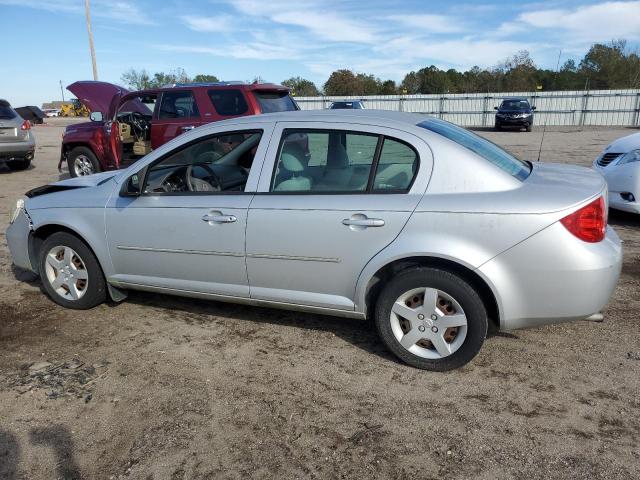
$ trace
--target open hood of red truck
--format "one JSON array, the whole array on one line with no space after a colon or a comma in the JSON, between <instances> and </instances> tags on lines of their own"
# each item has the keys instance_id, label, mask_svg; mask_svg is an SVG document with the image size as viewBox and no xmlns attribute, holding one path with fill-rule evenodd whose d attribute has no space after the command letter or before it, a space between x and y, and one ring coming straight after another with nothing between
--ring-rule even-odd
<instances>
[{"instance_id":1,"label":"open hood of red truck","mask_svg":"<svg viewBox=\"0 0 640 480\"><path fill-rule=\"evenodd\" d=\"M111 118L115 112L110 110L118 108L119 99L130 93L126 88L106 82L96 81L77 81L66 87L71 92L92 112L101 112L104 118ZM135 97L127 101L125 106L127 111L136 111L146 114L150 113L149 108Z\"/></svg>"}]
</instances>

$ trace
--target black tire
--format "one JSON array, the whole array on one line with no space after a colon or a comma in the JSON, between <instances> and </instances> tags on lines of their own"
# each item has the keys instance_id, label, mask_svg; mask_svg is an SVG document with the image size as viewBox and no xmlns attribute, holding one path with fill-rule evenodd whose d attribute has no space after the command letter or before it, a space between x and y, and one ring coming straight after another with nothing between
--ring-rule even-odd
<instances>
[{"instance_id":1,"label":"black tire","mask_svg":"<svg viewBox=\"0 0 640 480\"><path fill-rule=\"evenodd\" d=\"M388 282L383 288L377 300L374 319L379 336L387 348L405 363L417 368L434 371L446 371L461 367L473 359L479 351L487 335L488 318L484 304L477 292L465 281L458 276L447 271L433 268L420 267L403 271ZM391 325L391 309L397 299L406 292L421 287L430 287L446 292L457 301L464 311L467 319L467 332L463 343L453 354L437 359L429 359L416 355L403 347L394 335Z\"/></svg>"},{"instance_id":2,"label":"black tire","mask_svg":"<svg viewBox=\"0 0 640 480\"><path fill-rule=\"evenodd\" d=\"M496 131L500 131L502 130L502 126L496 123L495 125L495 129Z\"/></svg>"},{"instance_id":3,"label":"black tire","mask_svg":"<svg viewBox=\"0 0 640 480\"><path fill-rule=\"evenodd\" d=\"M526 127L526 131L529 132L533 131L532 130L532 126L531 125L527 125Z\"/></svg>"},{"instance_id":4,"label":"black tire","mask_svg":"<svg viewBox=\"0 0 640 480\"><path fill-rule=\"evenodd\" d=\"M103 272L96 257L87 245L76 236L66 232L57 232L46 238L42 244L40 252L39 269L41 281L44 289L51 299L56 303L66 308L83 310L92 308L104 302L107 297L107 290L106 283ZM47 255L52 249L59 246L68 247L74 250L81 259L84 264L88 278L86 285L86 290L82 296L77 300L69 300L64 298L58 294L47 277L47 268L46 270Z\"/></svg>"},{"instance_id":5,"label":"black tire","mask_svg":"<svg viewBox=\"0 0 640 480\"><path fill-rule=\"evenodd\" d=\"M76 177L78 176L75 170L74 165L77 158L82 155L86 157L91 164L93 171L93 173L97 173L101 171L100 164L97 158L90 148L82 146L79 146L72 149L68 154L67 161L69 173L71 177Z\"/></svg>"},{"instance_id":6,"label":"black tire","mask_svg":"<svg viewBox=\"0 0 640 480\"><path fill-rule=\"evenodd\" d=\"M31 158L27 159L28 158L24 158L20 159L17 159L11 160L7 162L7 166L12 170L18 171L21 170L25 170L29 168L31 164Z\"/></svg>"}]
</instances>

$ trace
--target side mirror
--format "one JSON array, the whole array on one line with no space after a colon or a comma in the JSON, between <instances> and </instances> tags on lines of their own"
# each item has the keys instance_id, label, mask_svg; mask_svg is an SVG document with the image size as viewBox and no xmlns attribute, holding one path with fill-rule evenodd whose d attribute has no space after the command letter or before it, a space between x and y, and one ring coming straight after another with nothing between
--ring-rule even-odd
<instances>
[{"instance_id":1,"label":"side mirror","mask_svg":"<svg viewBox=\"0 0 640 480\"><path fill-rule=\"evenodd\" d=\"M96 122L100 122L104 119L103 118L102 112L91 112L90 115L90 120Z\"/></svg>"},{"instance_id":2,"label":"side mirror","mask_svg":"<svg viewBox=\"0 0 640 480\"><path fill-rule=\"evenodd\" d=\"M144 169L130 176L125 182L120 192L120 196L127 197L137 197L141 195L142 187L144 176Z\"/></svg>"},{"instance_id":3,"label":"side mirror","mask_svg":"<svg viewBox=\"0 0 640 480\"><path fill-rule=\"evenodd\" d=\"M532 106L531 108L532 110L536 110L536 106Z\"/></svg>"},{"instance_id":4,"label":"side mirror","mask_svg":"<svg viewBox=\"0 0 640 480\"><path fill-rule=\"evenodd\" d=\"M498 110L498 107L496 106L492 107L495 109L493 110Z\"/></svg>"}]
</instances>

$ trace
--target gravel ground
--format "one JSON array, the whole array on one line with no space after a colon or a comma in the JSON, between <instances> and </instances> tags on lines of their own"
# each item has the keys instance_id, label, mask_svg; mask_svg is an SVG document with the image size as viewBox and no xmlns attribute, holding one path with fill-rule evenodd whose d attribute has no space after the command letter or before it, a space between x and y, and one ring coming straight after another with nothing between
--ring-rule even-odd
<instances>
[{"instance_id":1,"label":"gravel ground","mask_svg":"<svg viewBox=\"0 0 640 480\"><path fill-rule=\"evenodd\" d=\"M640 309L640 217L614 212L610 220L626 244L622 278L601 323L581 322L499 334L488 339L475 361L460 370L443 374L418 371L397 362L378 342L369 322L137 293L120 305L103 305L90 311L63 310L41 294L38 281L12 267L2 232L0 246L0 479L85 478L89 479L320 478L436 478L521 479L580 478L623 479L640 478L640 335L637 322ZM0 166L0 224L7 225L12 202L28 189L60 178L56 170L63 120L34 128L39 146L32 170L12 173ZM542 160L588 165L610 140L632 133L630 129L555 129L546 132ZM479 132L527 159L536 160L541 131L527 132Z\"/></svg>"}]
</instances>

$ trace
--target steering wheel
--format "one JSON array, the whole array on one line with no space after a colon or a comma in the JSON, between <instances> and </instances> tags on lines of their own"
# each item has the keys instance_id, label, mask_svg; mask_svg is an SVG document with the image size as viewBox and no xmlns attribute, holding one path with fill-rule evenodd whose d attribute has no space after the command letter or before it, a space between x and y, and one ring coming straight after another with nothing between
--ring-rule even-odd
<instances>
[{"instance_id":1,"label":"steering wheel","mask_svg":"<svg viewBox=\"0 0 640 480\"><path fill-rule=\"evenodd\" d=\"M208 164L204 163L195 163L188 166L185 174L189 191L222 191L222 184L219 178ZM216 184L211 186L211 183L193 176L193 169L197 166L201 167L208 172L208 178Z\"/></svg>"},{"instance_id":2,"label":"steering wheel","mask_svg":"<svg viewBox=\"0 0 640 480\"><path fill-rule=\"evenodd\" d=\"M131 122L133 126L137 129L140 134L140 136L144 136L147 129L147 125L146 118L142 113L138 112L131 112Z\"/></svg>"}]
</instances>

